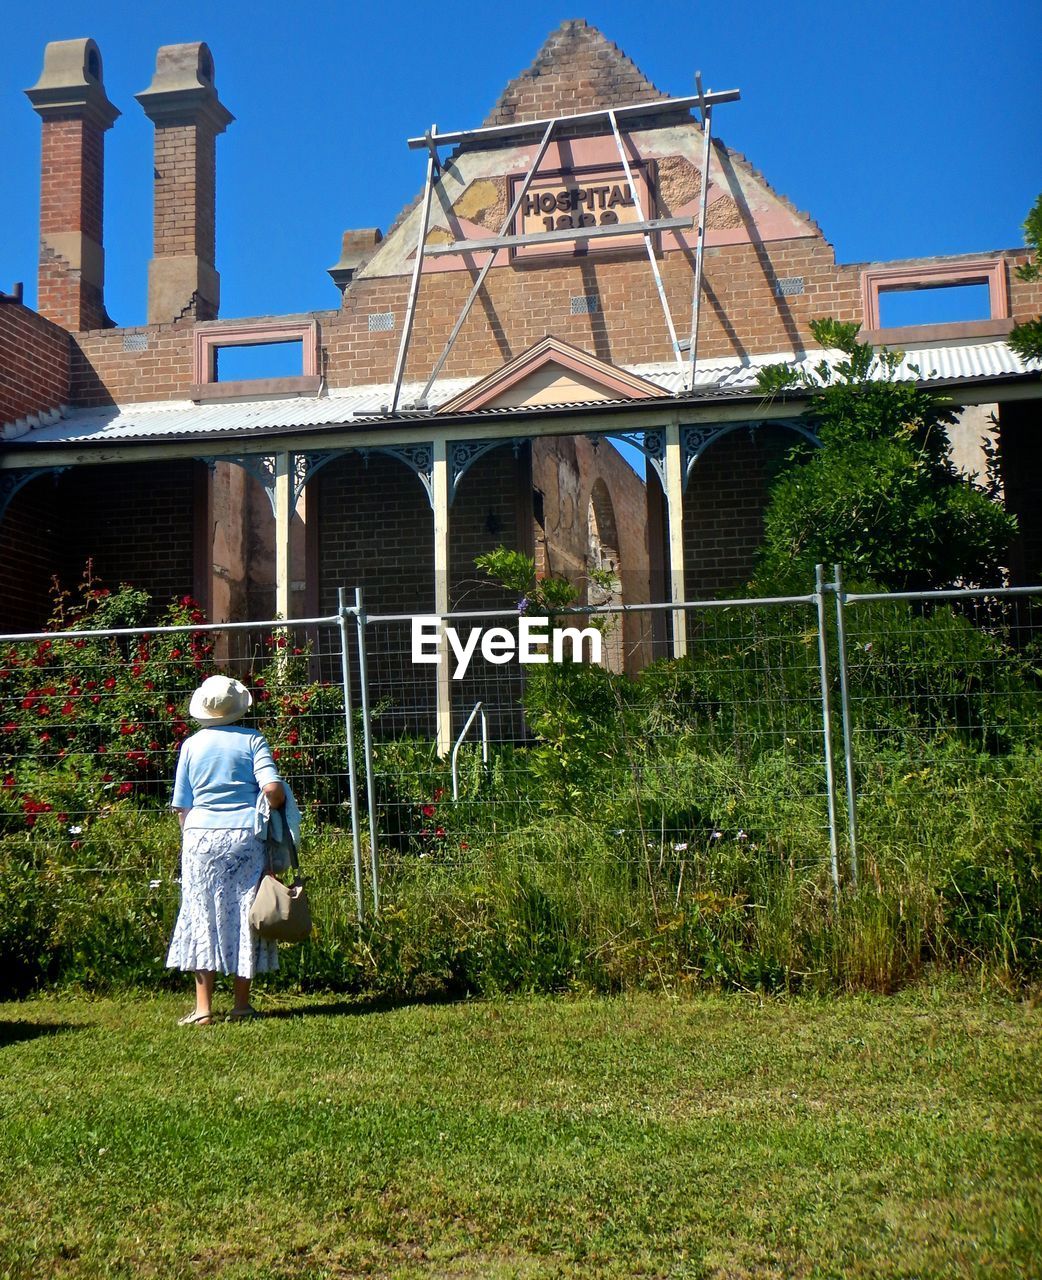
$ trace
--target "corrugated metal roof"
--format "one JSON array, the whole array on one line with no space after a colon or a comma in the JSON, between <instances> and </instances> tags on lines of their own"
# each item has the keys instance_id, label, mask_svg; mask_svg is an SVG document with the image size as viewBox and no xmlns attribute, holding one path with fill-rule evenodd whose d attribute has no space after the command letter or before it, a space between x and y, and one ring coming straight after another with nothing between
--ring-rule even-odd
<instances>
[{"instance_id":1,"label":"corrugated metal roof","mask_svg":"<svg viewBox=\"0 0 1042 1280\"><path fill-rule=\"evenodd\" d=\"M155 441L293 429L324 428L354 423L397 422L384 416L394 391L390 383L331 391L323 396L209 403L169 401L84 409L67 409L36 425L4 429L4 438L25 445ZM898 375L926 383L962 382L1027 375L1038 371L1038 361L1024 362L1002 341L908 349ZM693 398L712 402L756 393L758 371L768 364L797 363L792 352L753 356L744 360L716 359L698 362ZM639 375L673 395L693 395L685 390L685 377L672 362L629 366L626 371ZM473 416L545 415L558 411L634 403L628 400L478 410ZM445 403L479 381L476 377L437 381L428 398L432 409ZM838 353L803 353L798 365L809 371L825 357L839 359ZM421 383L403 385L400 403L407 405L421 393Z\"/></svg>"}]
</instances>

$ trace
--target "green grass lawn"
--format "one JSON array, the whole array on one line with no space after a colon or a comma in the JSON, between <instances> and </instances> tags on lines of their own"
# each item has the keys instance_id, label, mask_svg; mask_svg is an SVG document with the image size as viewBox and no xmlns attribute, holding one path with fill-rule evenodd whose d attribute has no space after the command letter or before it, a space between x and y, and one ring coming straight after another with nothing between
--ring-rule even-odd
<instances>
[{"instance_id":1,"label":"green grass lawn","mask_svg":"<svg viewBox=\"0 0 1042 1280\"><path fill-rule=\"evenodd\" d=\"M1042 1010L1025 1004L922 990L900 996L810 1002L730 997L522 1000L382 1008L325 997L262 996L263 1021L182 1029L173 1024L189 1003L168 997L41 998L0 1008L0 1277L136 1276L481 1278L533 1277L859 1277L1042 1276Z\"/></svg>"}]
</instances>

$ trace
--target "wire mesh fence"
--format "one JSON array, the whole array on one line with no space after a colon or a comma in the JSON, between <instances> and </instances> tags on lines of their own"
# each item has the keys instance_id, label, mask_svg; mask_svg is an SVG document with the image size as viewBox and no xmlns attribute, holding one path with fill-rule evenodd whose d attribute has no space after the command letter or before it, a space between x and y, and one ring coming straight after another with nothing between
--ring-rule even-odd
<instances>
[{"instance_id":1,"label":"wire mesh fence","mask_svg":"<svg viewBox=\"0 0 1042 1280\"><path fill-rule=\"evenodd\" d=\"M812 596L766 602L742 601L685 606L682 612L687 655L673 659L673 608L567 610L541 625L523 660L526 624L537 624L514 611L445 617L456 638L440 652L440 666L415 663L411 631L397 618L365 618L374 730L373 756L379 831L388 873L416 858L451 867L471 860L473 849L508 840L536 860L546 857L547 825L584 830L615 862L679 875L704 848L731 844L753 853L769 846L786 807L811 819L814 831L803 848L829 849L816 603ZM761 788L772 797L757 823L741 820L736 795ZM432 732L414 731L438 721L439 677L450 730L439 747ZM554 662L554 632L588 633L578 647L585 661L571 662L574 640L566 634ZM483 638L495 631L494 653L482 652ZM634 651L648 664L631 676ZM589 662L596 638L600 662Z\"/></svg>"},{"instance_id":2,"label":"wire mesh fence","mask_svg":"<svg viewBox=\"0 0 1042 1280\"><path fill-rule=\"evenodd\" d=\"M253 693L252 721L265 733L312 829L354 844L355 885L344 883L344 901L374 905L415 874L472 876L507 849L516 875L552 860L575 876L585 849L641 892L726 900L731 882L764 865L821 884L856 878L859 850L876 869L879 851L897 843L934 848L954 824L979 822L985 792L1018 790L1021 765L1042 747L1042 589L845 596L838 574L804 597L565 611L541 625L514 610L427 618L427 648L411 616L367 617L360 596L327 619L211 626L189 607L180 625L152 628L111 626L0 638L0 838L45 850L49 870L89 901L111 874L134 870L143 903L175 893L177 825L166 820L177 749L191 731L187 701L204 676L220 670L241 679ZM571 631L555 654L554 630ZM995 823L980 839L1004 839Z\"/></svg>"}]
</instances>

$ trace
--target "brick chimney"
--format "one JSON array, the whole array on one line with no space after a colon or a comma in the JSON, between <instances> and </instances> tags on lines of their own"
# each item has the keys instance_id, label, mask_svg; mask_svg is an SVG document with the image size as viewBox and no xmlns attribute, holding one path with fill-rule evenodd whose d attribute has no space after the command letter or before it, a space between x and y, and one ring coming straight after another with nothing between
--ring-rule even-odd
<instances>
[{"instance_id":1,"label":"brick chimney","mask_svg":"<svg viewBox=\"0 0 1042 1280\"><path fill-rule=\"evenodd\" d=\"M155 126L154 255L149 265L148 300L148 323L165 323L186 317L207 321L218 316L220 284L215 264L215 139L235 119L217 99L212 56L205 42L163 46L158 51L154 78L149 88L135 96Z\"/></svg>"},{"instance_id":2,"label":"brick chimney","mask_svg":"<svg viewBox=\"0 0 1042 1280\"><path fill-rule=\"evenodd\" d=\"M120 113L108 100L103 86L101 57L97 44L90 38L47 43L41 77L26 93L42 121L40 248L37 309L44 317L73 332L112 325L104 309L103 192L104 136Z\"/></svg>"}]
</instances>

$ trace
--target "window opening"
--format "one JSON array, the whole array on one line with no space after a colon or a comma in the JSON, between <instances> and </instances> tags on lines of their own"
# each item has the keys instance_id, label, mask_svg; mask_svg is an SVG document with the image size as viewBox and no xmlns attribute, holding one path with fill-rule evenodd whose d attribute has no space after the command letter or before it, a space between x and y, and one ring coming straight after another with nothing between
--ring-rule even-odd
<instances>
[{"instance_id":1,"label":"window opening","mask_svg":"<svg viewBox=\"0 0 1042 1280\"><path fill-rule=\"evenodd\" d=\"M879 295L880 327L885 328L960 322L989 319L991 315L991 304L988 284L980 283L893 290L882 289Z\"/></svg>"},{"instance_id":2,"label":"window opening","mask_svg":"<svg viewBox=\"0 0 1042 1280\"><path fill-rule=\"evenodd\" d=\"M304 371L303 343L301 339L278 342L250 344L216 345L213 352L214 368L214 381L220 383L235 381L301 376Z\"/></svg>"}]
</instances>

